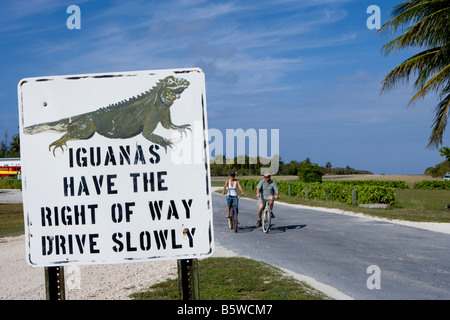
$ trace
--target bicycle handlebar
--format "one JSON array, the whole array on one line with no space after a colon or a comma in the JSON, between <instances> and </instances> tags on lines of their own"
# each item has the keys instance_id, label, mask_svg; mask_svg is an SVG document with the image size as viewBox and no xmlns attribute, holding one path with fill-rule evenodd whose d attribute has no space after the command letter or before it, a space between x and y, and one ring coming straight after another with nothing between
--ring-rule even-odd
<instances>
[{"instance_id":1,"label":"bicycle handlebar","mask_svg":"<svg viewBox=\"0 0 450 320\"><path fill-rule=\"evenodd\" d=\"M274 197L276 196L271 196L269 197L265 200L274 200L272 201L279 199ZM260 195L259 198L262 200L266 199L264 197L265 196Z\"/></svg>"}]
</instances>

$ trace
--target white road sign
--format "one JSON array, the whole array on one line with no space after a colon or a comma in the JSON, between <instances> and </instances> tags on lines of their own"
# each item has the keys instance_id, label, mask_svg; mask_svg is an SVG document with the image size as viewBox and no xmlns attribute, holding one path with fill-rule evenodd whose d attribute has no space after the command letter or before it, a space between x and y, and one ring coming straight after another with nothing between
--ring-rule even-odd
<instances>
[{"instance_id":1,"label":"white road sign","mask_svg":"<svg viewBox=\"0 0 450 320\"><path fill-rule=\"evenodd\" d=\"M204 73L199 69L179 69L31 78L21 80L18 86L22 171L27 260L31 266L55 266L91 264L108 264L138 261L197 258L211 256L213 249L213 235Z\"/></svg>"}]
</instances>

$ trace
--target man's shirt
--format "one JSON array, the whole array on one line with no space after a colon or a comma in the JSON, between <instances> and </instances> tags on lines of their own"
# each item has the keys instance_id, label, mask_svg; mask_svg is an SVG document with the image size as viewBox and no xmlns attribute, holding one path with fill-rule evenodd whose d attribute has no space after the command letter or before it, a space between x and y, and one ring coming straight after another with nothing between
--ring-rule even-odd
<instances>
[{"instance_id":1,"label":"man's shirt","mask_svg":"<svg viewBox=\"0 0 450 320\"><path fill-rule=\"evenodd\" d=\"M269 183L266 183L265 180L261 180L258 184L256 188L260 190L260 194L262 191L262 196L264 197L271 196L275 195L275 193L279 192L277 184L272 180L270 178Z\"/></svg>"}]
</instances>

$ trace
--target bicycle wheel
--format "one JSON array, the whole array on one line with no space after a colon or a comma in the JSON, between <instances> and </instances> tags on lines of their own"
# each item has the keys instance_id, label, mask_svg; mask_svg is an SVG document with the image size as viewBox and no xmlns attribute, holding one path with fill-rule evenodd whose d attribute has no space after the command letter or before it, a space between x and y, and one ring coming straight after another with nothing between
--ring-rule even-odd
<instances>
[{"instance_id":1,"label":"bicycle wheel","mask_svg":"<svg viewBox=\"0 0 450 320\"><path fill-rule=\"evenodd\" d=\"M230 229L233 229L233 221L235 213L234 210L234 206L233 203L230 209L230 217L228 219L228 224Z\"/></svg>"},{"instance_id":2,"label":"bicycle wheel","mask_svg":"<svg viewBox=\"0 0 450 320\"><path fill-rule=\"evenodd\" d=\"M232 216L232 224L234 232L237 232L238 230L238 212L239 211L235 210L233 215Z\"/></svg>"},{"instance_id":3,"label":"bicycle wheel","mask_svg":"<svg viewBox=\"0 0 450 320\"><path fill-rule=\"evenodd\" d=\"M262 227L264 232L267 233L268 233L270 229L271 217L270 210L267 208L265 208L263 212L262 221Z\"/></svg>"}]
</instances>

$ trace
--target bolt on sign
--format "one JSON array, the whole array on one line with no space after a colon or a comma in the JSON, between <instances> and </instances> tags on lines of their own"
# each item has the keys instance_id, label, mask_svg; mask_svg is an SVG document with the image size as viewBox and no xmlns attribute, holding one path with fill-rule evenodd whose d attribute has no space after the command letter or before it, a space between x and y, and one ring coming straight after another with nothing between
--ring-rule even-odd
<instances>
[{"instance_id":1,"label":"bolt on sign","mask_svg":"<svg viewBox=\"0 0 450 320\"><path fill-rule=\"evenodd\" d=\"M110 264L137 261L181 259L188 259L211 256L213 249L213 235L205 88L204 71L196 69L163 70L30 78L21 80L18 85L22 171L27 260L30 265L40 267L91 264Z\"/></svg>"}]
</instances>

